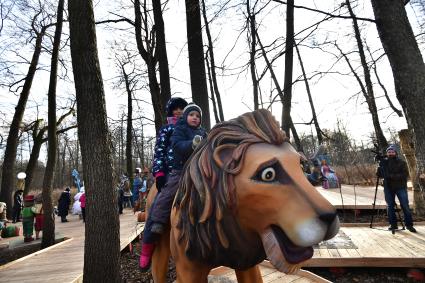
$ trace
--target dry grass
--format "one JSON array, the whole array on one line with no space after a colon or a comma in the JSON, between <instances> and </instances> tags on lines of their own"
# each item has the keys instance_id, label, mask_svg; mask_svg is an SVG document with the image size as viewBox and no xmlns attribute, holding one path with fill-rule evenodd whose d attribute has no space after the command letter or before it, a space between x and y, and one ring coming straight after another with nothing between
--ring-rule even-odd
<instances>
[{"instance_id":1,"label":"dry grass","mask_svg":"<svg viewBox=\"0 0 425 283\"><path fill-rule=\"evenodd\" d=\"M342 184L351 184L364 185L371 186L376 184L376 176L377 164L351 164L353 165L341 166L335 166L333 167L339 179Z\"/></svg>"}]
</instances>

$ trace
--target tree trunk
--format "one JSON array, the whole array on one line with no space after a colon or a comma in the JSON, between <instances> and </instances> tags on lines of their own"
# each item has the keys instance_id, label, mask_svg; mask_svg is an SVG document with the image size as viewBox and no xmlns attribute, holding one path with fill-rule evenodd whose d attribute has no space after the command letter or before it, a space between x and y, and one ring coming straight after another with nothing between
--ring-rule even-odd
<instances>
[{"instance_id":1,"label":"tree trunk","mask_svg":"<svg viewBox=\"0 0 425 283\"><path fill-rule=\"evenodd\" d=\"M202 0L202 6L203 16L205 27L208 43L208 49L207 51L209 55L210 59L211 67L210 66L211 73L210 75L212 80L213 86L213 92L211 92L211 96L212 100L215 96L216 99L218 111L219 113L220 121L225 121L224 116L222 103L221 99L221 95L218 88L217 77L215 69L216 69L215 65L214 50L213 43L209 27L209 25L206 13L205 2L206 1Z\"/></svg>"},{"instance_id":2,"label":"tree trunk","mask_svg":"<svg viewBox=\"0 0 425 283\"><path fill-rule=\"evenodd\" d=\"M208 80L210 88L211 98L213 108L213 112L216 124L220 122L220 119L218 115L217 102L216 104L214 93L214 89L211 74L211 69L209 63L209 58L208 51L205 55L205 61L206 63Z\"/></svg>"},{"instance_id":3,"label":"tree trunk","mask_svg":"<svg viewBox=\"0 0 425 283\"><path fill-rule=\"evenodd\" d=\"M33 55L31 61L20 96L18 101L10 128L6 144L6 147L4 155L4 160L2 166L2 171L0 199L7 203L7 214L11 215L13 205L13 201L12 197L15 184L14 180L15 166L16 159L20 125L24 114L26 105L30 92L31 86L33 81L41 51L43 37L47 28L43 27L39 33L37 33Z\"/></svg>"},{"instance_id":4,"label":"tree trunk","mask_svg":"<svg viewBox=\"0 0 425 283\"><path fill-rule=\"evenodd\" d=\"M31 186L33 178L34 170L36 167L38 160L41 147L44 142L43 138L45 130L44 128L39 131L33 135L33 145L28 163L25 171L26 175L25 181L24 196L28 194L31 188Z\"/></svg>"},{"instance_id":5,"label":"tree trunk","mask_svg":"<svg viewBox=\"0 0 425 283\"><path fill-rule=\"evenodd\" d=\"M127 96L128 111L127 112L127 118L126 141L126 171L128 172L131 184L132 186L133 182L133 162L132 154L133 150L132 145L133 138L132 131L133 133L132 118L133 120L132 111L133 111L132 104L132 93L128 76L124 68L124 66L122 66L122 70L124 78L126 88Z\"/></svg>"},{"instance_id":6,"label":"tree trunk","mask_svg":"<svg viewBox=\"0 0 425 283\"><path fill-rule=\"evenodd\" d=\"M120 282L120 252L119 221L117 210L117 196L114 186L110 136L107 121L105 97L96 43L95 24L92 1L80 0L73 0L68 3L69 7L70 40L72 61L76 92L78 115L78 131L81 149L86 193L86 215L84 269L84 282Z\"/></svg>"},{"instance_id":7,"label":"tree trunk","mask_svg":"<svg viewBox=\"0 0 425 283\"><path fill-rule=\"evenodd\" d=\"M285 64L284 87L284 95L282 103L282 128L287 134L289 136L291 125L291 117L290 113L291 109L292 91L293 60L294 33L294 0L288 0L287 3L286 31L285 57Z\"/></svg>"},{"instance_id":8,"label":"tree trunk","mask_svg":"<svg viewBox=\"0 0 425 283\"><path fill-rule=\"evenodd\" d=\"M359 28L356 17L351 7L350 0L346 0L346 4L353 22L353 27L357 44L358 49L361 63L363 69L364 77L366 88L366 92L363 92L370 112L372 116L372 120L379 148L383 150L388 147L388 143L383 133L380 123L374 95L373 87L371 79L370 70L366 60L363 44L361 37Z\"/></svg>"},{"instance_id":9,"label":"tree trunk","mask_svg":"<svg viewBox=\"0 0 425 283\"><path fill-rule=\"evenodd\" d=\"M298 45L295 45L296 50L300 65L302 72L309 101L310 106L312 113L313 122L315 127L317 138L319 145L323 142L322 132L319 125L313 101L309 84L304 67L304 66L301 55L299 51Z\"/></svg>"},{"instance_id":10,"label":"tree trunk","mask_svg":"<svg viewBox=\"0 0 425 283\"><path fill-rule=\"evenodd\" d=\"M145 49L143 42L142 29L147 30L148 28L146 20L145 20L143 29L142 26L142 14L140 6L140 0L134 0L135 21L134 26L137 46L139 53L147 65L148 73L149 87L151 95L152 103L155 115L155 128L157 133L161 127L166 120L165 106L162 102L161 97L161 92L159 84L157 80L156 73L156 66L157 60L153 53L153 47L149 46ZM146 13L146 7L144 6L145 15ZM166 52L165 48L162 52Z\"/></svg>"},{"instance_id":11,"label":"tree trunk","mask_svg":"<svg viewBox=\"0 0 425 283\"><path fill-rule=\"evenodd\" d=\"M252 12L251 9L249 5L250 1L248 0L247 0L246 4L247 10L249 29L249 37L251 41L250 44L250 62L249 60L251 76L253 85L254 110L258 110L259 108L259 102L258 81L256 73L255 61L256 51L256 26L255 13L254 8Z\"/></svg>"},{"instance_id":12,"label":"tree trunk","mask_svg":"<svg viewBox=\"0 0 425 283\"><path fill-rule=\"evenodd\" d=\"M421 215L425 215L425 122L425 65L420 51L406 13L404 6L404 1L384 0L372 0L372 4L375 16L377 29L382 43L389 60L393 73L396 95L404 111L409 127L412 131L417 165L417 184L415 200L416 212Z\"/></svg>"},{"instance_id":13,"label":"tree trunk","mask_svg":"<svg viewBox=\"0 0 425 283\"><path fill-rule=\"evenodd\" d=\"M55 227L52 196L54 175L57 156L57 139L56 128L57 124L56 111L56 97L57 75L58 63L62 29L63 20L64 0L58 0L57 19L52 51L50 76L48 94L48 151L47 162L44 176L42 193L44 221L43 225L42 241L41 245L43 249L54 244L55 242Z\"/></svg>"},{"instance_id":14,"label":"tree trunk","mask_svg":"<svg viewBox=\"0 0 425 283\"><path fill-rule=\"evenodd\" d=\"M194 102L201 107L203 112L202 123L203 127L209 130L210 128L210 122L209 101L207 87L203 49L202 30L200 12L199 0L185 0L186 8L187 38L188 42L189 62L191 84L192 96Z\"/></svg>"},{"instance_id":15,"label":"tree trunk","mask_svg":"<svg viewBox=\"0 0 425 283\"><path fill-rule=\"evenodd\" d=\"M296 130L295 126L291 120L291 131L293 135L293 137L297 150L297 151L305 153L304 152L304 150L298 134Z\"/></svg>"},{"instance_id":16,"label":"tree trunk","mask_svg":"<svg viewBox=\"0 0 425 283\"><path fill-rule=\"evenodd\" d=\"M161 91L161 103L164 110L166 105L166 104L171 97L170 83L170 79L168 61L167 55L164 24L162 12L161 0L152 0L153 11L155 24L155 31L157 47L156 46L156 51L159 64L160 81ZM164 123L167 121L163 121Z\"/></svg>"}]
</instances>

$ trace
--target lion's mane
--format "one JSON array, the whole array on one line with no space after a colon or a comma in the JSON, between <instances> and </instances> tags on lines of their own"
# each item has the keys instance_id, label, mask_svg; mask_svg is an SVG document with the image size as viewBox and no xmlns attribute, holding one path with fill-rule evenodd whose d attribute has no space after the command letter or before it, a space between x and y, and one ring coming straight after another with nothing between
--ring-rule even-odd
<instances>
[{"instance_id":1,"label":"lion's mane","mask_svg":"<svg viewBox=\"0 0 425 283\"><path fill-rule=\"evenodd\" d=\"M180 231L179 243L185 246L186 255L192 260L196 260L214 266L224 265L237 269L243 269L253 266L266 258L259 235L243 229L239 224L237 218L237 212L236 189L234 183L234 178L243 168L245 155L250 145L258 143L265 143L279 145L288 140L278 123L268 110L258 110L253 112L249 112L229 121L217 124L210 132L208 136L194 152L185 167L174 204L179 210L178 227Z\"/></svg>"}]
</instances>

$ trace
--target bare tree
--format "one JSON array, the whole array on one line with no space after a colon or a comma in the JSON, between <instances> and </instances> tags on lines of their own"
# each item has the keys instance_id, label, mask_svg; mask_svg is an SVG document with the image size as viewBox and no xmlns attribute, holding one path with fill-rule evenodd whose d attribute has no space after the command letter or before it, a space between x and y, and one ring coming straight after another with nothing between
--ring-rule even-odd
<instances>
[{"instance_id":1,"label":"bare tree","mask_svg":"<svg viewBox=\"0 0 425 283\"><path fill-rule=\"evenodd\" d=\"M135 0L134 5L135 19L134 24L137 47L141 56L146 63L148 72L149 88L155 115L155 127L157 132L166 120L165 113L165 105L164 100L161 99L161 89L156 76L156 66L158 61L158 57L156 54L156 39L155 32L150 28L148 20L148 9L146 4L146 0L143 3L143 11L142 13L140 0ZM165 45L161 51L164 52Z\"/></svg>"},{"instance_id":2,"label":"bare tree","mask_svg":"<svg viewBox=\"0 0 425 283\"><path fill-rule=\"evenodd\" d=\"M2 174L0 198L7 203L8 213L9 215L11 213L12 205L12 194L14 186L14 182L15 162L17 153L18 139L21 124L34 77L42 49L42 41L48 28L55 24L42 25L39 30L36 23L42 11L38 11L32 18L32 31L35 35L35 43L32 58L26 75L24 81L18 102L15 108L15 112L9 130L2 169Z\"/></svg>"},{"instance_id":3,"label":"bare tree","mask_svg":"<svg viewBox=\"0 0 425 283\"><path fill-rule=\"evenodd\" d=\"M218 87L216 71L216 67L214 55L214 49L213 42L207 17L205 5L205 1L202 0L202 12L208 43L207 53L210 60L210 66L207 66L211 78L212 84L211 100L216 101L219 115L219 121L224 121L223 106L222 107L221 96Z\"/></svg>"},{"instance_id":4,"label":"bare tree","mask_svg":"<svg viewBox=\"0 0 425 283\"><path fill-rule=\"evenodd\" d=\"M56 116L56 97L57 75L59 52L62 30L64 4L64 0L58 0L57 19L53 45L53 49L51 59L51 65L49 86L48 95L48 153L46 169L44 175L42 195L43 199L43 207L44 217L43 228L42 247L47 247L53 245L55 242L55 227L52 196L53 186L53 181L57 156L57 142L56 125L57 121Z\"/></svg>"},{"instance_id":5,"label":"bare tree","mask_svg":"<svg viewBox=\"0 0 425 283\"><path fill-rule=\"evenodd\" d=\"M41 146L48 140L44 136L48 128L48 127L43 125L44 119L38 119L32 123L31 127L32 134L33 144L28 162L25 171L26 175L25 182L24 196L28 194L32 187L33 176L38 160L41 148ZM56 126L59 127L66 117L74 113L74 104L73 106L57 120ZM77 127L77 125L69 125L71 126L63 127L56 131L56 135L66 132Z\"/></svg>"},{"instance_id":6,"label":"bare tree","mask_svg":"<svg viewBox=\"0 0 425 283\"><path fill-rule=\"evenodd\" d=\"M282 129L287 133L288 137L290 136L289 131L291 127L291 117L290 113L291 109L292 91L293 58L294 34L294 0L288 0L287 3L286 30L285 58L285 64L284 87L284 93L282 101Z\"/></svg>"},{"instance_id":7,"label":"bare tree","mask_svg":"<svg viewBox=\"0 0 425 283\"><path fill-rule=\"evenodd\" d=\"M389 145L382 130L379 119L378 112L376 105L374 92L369 67L367 63L362 40L361 38L360 29L355 15L353 10L351 6L350 0L346 0L345 4L347 6L350 16L352 17L354 33L356 40L360 58L364 76L365 86L363 84L356 73L352 67L350 67L358 82L361 88L370 112L371 114L378 145L381 150L385 149ZM345 59L348 60L348 56L344 56Z\"/></svg>"},{"instance_id":8,"label":"bare tree","mask_svg":"<svg viewBox=\"0 0 425 283\"><path fill-rule=\"evenodd\" d=\"M92 1L78 0L69 1L69 14L71 53L77 100L79 135L83 164L87 202L86 217L84 265L84 282L120 282L119 268L120 245L118 212L113 208L117 206L117 197L114 184L110 137L107 121L104 90L96 43L95 24ZM99 233L99 231L107 231L107 233Z\"/></svg>"},{"instance_id":9,"label":"bare tree","mask_svg":"<svg viewBox=\"0 0 425 283\"><path fill-rule=\"evenodd\" d=\"M126 137L126 170L129 175L131 183L133 183L133 174L132 176L133 168L133 95L134 89L136 85L137 81L137 75L135 75L135 67L132 63L133 56L125 49L123 56L116 55L117 64L118 64L121 70L121 76L120 83L124 84L127 97L127 114ZM126 69L129 64L131 69L129 70Z\"/></svg>"},{"instance_id":10,"label":"bare tree","mask_svg":"<svg viewBox=\"0 0 425 283\"><path fill-rule=\"evenodd\" d=\"M251 10L250 4L250 0L246 1L248 29L248 38L250 45L250 59L249 61L251 77L253 85L253 89L254 109L255 110L259 109L259 81L256 74L256 59L255 61L256 53L256 32L257 26L256 28L256 23L255 4Z\"/></svg>"},{"instance_id":11,"label":"bare tree","mask_svg":"<svg viewBox=\"0 0 425 283\"><path fill-rule=\"evenodd\" d=\"M163 18L162 11L161 0L152 0L152 5L154 17L155 25L155 32L157 45L156 49L159 65L160 80L161 92L161 97L162 105L166 105L166 104L171 97L170 82L170 77L169 72L167 52L166 48L165 31Z\"/></svg>"},{"instance_id":12,"label":"bare tree","mask_svg":"<svg viewBox=\"0 0 425 283\"><path fill-rule=\"evenodd\" d=\"M370 57L372 61L371 67L373 70L377 81L379 85L384 93L384 95L390 107L399 117L403 117L403 115L402 111L395 107L390 98L388 94L388 92L385 86L382 82L380 78L380 76L377 70L377 60L375 60L371 51L369 47L365 42L366 47L368 51ZM379 58L382 58L383 54L382 56Z\"/></svg>"},{"instance_id":13,"label":"bare tree","mask_svg":"<svg viewBox=\"0 0 425 283\"><path fill-rule=\"evenodd\" d=\"M202 32L200 11L199 0L185 0L186 8L186 18L187 34L189 58L189 62L191 85L192 95L193 101L201 107L203 114L202 124L206 129L210 129L210 121L209 102L206 78L203 50Z\"/></svg>"},{"instance_id":14,"label":"bare tree","mask_svg":"<svg viewBox=\"0 0 425 283\"><path fill-rule=\"evenodd\" d=\"M295 45L296 50L300 65L302 71L303 79L305 83L306 90L308 97L310 106L312 113L312 117L316 132L317 138L319 145L323 143L322 131L320 128L317 117L311 93L309 82L307 77L306 74L303 61L300 53L298 45Z\"/></svg>"}]
</instances>

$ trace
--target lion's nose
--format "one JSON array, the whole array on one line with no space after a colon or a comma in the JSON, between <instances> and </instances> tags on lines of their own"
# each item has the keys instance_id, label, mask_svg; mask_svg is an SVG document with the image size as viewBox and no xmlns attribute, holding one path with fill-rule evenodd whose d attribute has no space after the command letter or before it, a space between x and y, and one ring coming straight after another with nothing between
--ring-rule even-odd
<instances>
[{"instance_id":1,"label":"lion's nose","mask_svg":"<svg viewBox=\"0 0 425 283\"><path fill-rule=\"evenodd\" d=\"M323 221L328 224L332 224L332 223L337 215L336 211L331 213L322 213L319 215L319 219Z\"/></svg>"}]
</instances>

